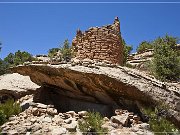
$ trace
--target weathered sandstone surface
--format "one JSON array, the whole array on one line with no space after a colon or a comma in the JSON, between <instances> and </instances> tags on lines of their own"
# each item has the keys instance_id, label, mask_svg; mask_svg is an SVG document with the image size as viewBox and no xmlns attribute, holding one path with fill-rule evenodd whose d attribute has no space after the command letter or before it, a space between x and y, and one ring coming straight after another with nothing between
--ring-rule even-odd
<instances>
[{"instance_id":1,"label":"weathered sandstone surface","mask_svg":"<svg viewBox=\"0 0 180 135\"><path fill-rule=\"evenodd\" d=\"M59 112L66 112L72 110L76 111L87 110L89 109L98 111L108 116L112 115L114 109L119 108L124 108L137 113L143 104L147 106L154 106L158 104L168 106L167 113L168 117L180 128L180 88L178 84L173 84L163 83L144 74L135 70L123 67L117 66L113 68L112 67L108 67L103 64L103 66L82 66L69 64L53 65L35 64L31 64L31 65L15 67L12 70L19 73L23 75L29 75L32 81L38 85L42 86L35 95L34 100L37 102L41 102L47 104L54 104Z\"/></svg>"},{"instance_id":2,"label":"weathered sandstone surface","mask_svg":"<svg viewBox=\"0 0 180 135\"><path fill-rule=\"evenodd\" d=\"M147 50L144 52L137 54L137 53L129 55L128 58L127 64L129 64L136 68L136 69L143 70L147 70L147 65L148 67L147 63L152 60L153 56L153 49L148 49L150 50Z\"/></svg>"},{"instance_id":3,"label":"weathered sandstone surface","mask_svg":"<svg viewBox=\"0 0 180 135\"><path fill-rule=\"evenodd\" d=\"M7 74L0 76L0 102L4 102L3 101L8 99L9 98L18 99L26 95L28 95L34 93L35 90L40 87L36 84L32 82L28 76L23 76L17 73L12 73L14 74Z\"/></svg>"}]
</instances>

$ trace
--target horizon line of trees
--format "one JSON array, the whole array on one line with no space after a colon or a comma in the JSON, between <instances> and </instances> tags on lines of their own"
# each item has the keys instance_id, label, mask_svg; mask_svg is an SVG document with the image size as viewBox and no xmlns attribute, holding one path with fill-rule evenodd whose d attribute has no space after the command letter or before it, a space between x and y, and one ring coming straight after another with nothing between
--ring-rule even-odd
<instances>
[{"instance_id":1,"label":"horizon line of trees","mask_svg":"<svg viewBox=\"0 0 180 135\"><path fill-rule=\"evenodd\" d=\"M36 60L31 54L25 51L21 51L19 50L14 53L9 53L4 59L0 59L0 75L2 75L6 73L9 73L10 72L9 68L15 66L22 64L25 62L30 61L30 62L34 60Z\"/></svg>"}]
</instances>

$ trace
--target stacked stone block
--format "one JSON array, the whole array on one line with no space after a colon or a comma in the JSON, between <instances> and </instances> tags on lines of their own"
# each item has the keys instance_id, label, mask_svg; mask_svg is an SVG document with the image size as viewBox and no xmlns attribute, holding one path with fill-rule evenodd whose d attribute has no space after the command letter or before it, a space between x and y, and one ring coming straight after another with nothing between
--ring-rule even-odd
<instances>
[{"instance_id":1,"label":"stacked stone block","mask_svg":"<svg viewBox=\"0 0 180 135\"><path fill-rule=\"evenodd\" d=\"M81 60L88 58L88 59L97 60L105 60L110 62L114 64L120 64L121 66L123 59L122 52L123 50L122 41L120 33L120 24L118 18L115 18L114 23L111 25L104 26L100 27L93 27L88 30L84 32L80 31L82 30L77 30L77 34L72 43L76 57L77 58Z\"/></svg>"}]
</instances>

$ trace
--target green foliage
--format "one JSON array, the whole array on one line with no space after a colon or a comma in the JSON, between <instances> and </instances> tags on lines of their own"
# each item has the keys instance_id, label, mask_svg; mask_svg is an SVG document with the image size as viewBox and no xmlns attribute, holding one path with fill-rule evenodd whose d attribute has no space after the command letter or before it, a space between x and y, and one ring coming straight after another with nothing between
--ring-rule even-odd
<instances>
[{"instance_id":1,"label":"green foliage","mask_svg":"<svg viewBox=\"0 0 180 135\"><path fill-rule=\"evenodd\" d=\"M1 59L0 60L0 75L4 75L3 74L7 73L8 69L8 65Z\"/></svg>"},{"instance_id":2,"label":"green foliage","mask_svg":"<svg viewBox=\"0 0 180 135\"><path fill-rule=\"evenodd\" d=\"M49 57L51 58L55 56L56 54L60 49L61 48L51 48L53 49L49 49L48 54Z\"/></svg>"},{"instance_id":3,"label":"green foliage","mask_svg":"<svg viewBox=\"0 0 180 135\"><path fill-rule=\"evenodd\" d=\"M0 125L1 125L6 122L6 117L4 113L3 114L2 110L0 110Z\"/></svg>"},{"instance_id":4,"label":"green foliage","mask_svg":"<svg viewBox=\"0 0 180 135\"><path fill-rule=\"evenodd\" d=\"M0 58L0 75L4 74L9 72L9 67L14 66L21 64L22 64L27 61L31 61L30 62L34 60L36 60L36 59L32 57L32 55L27 52L23 51L22 53L19 49L16 53L15 51L15 54L12 53L8 54L8 56L3 59L5 60L1 60Z\"/></svg>"},{"instance_id":5,"label":"green foliage","mask_svg":"<svg viewBox=\"0 0 180 135\"><path fill-rule=\"evenodd\" d=\"M13 101L15 100L11 99L9 100L7 100L4 104L0 104L0 111L2 111L5 116L5 117L7 120L10 116L19 114L21 112L21 108L19 104Z\"/></svg>"},{"instance_id":6,"label":"green foliage","mask_svg":"<svg viewBox=\"0 0 180 135\"><path fill-rule=\"evenodd\" d=\"M7 71L8 66L1 58L0 60L0 75L2 75L8 72ZM0 41L0 52L2 48L2 46L1 48L2 44Z\"/></svg>"},{"instance_id":7,"label":"green foliage","mask_svg":"<svg viewBox=\"0 0 180 135\"><path fill-rule=\"evenodd\" d=\"M127 45L124 39L122 39L123 49L123 64L125 65L127 61L128 57L128 56L132 50L133 49L132 46Z\"/></svg>"},{"instance_id":8,"label":"green foliage","mask_svg":"<svg viewBox=\"0 0 180 135\"><path fill-rule=\"evenodd\" d=\"M105 129L101 127L103 124L103 119L101 115L99 114L101 113L95 112L88 112L87 118L84 118L86 119L82 121L78 121L80 131L85 133L86 131L86 133L89 132L94 132L98 134L98 135L102 135L106 132L107 134L107 129Z\"/></svg>"},{"instance_id":9,"label":"green foliage","mask_svg":"<svg viewBox=\"0 0 180 135\"><path fill-rule=\"evenodd\" d=\"M127 63L123 66L127 66L126 67L134 69L136 67L131 64Z\"/></svg>"},{"instance_id":10,"label":"green foliage","mask_svg":"<svg viewBox=\"0 0 180 135\"><path fill-rule=\"evenodd\" d=\"M154 75L154 76L163 81L170 80L176 80L180 79L180 56L178 56L178 51L174 49L177 43L178 43L178 39L167 35L165 37L156 39L153 44L154 44L154 56L152 65L153 65L152 71Z\"/></svg>"},{"instance_id":11,"label":"green foliage","mask_svg":"<svg viewBox=\"0 0 180 135\"><path fill-rule=\"evenodd\" d=\"M25 62L29 61L30 62L37 59L33 58L31 54L25 51L22 51L22 53L19 49L16 53L15 51L15 54L11 53L6 57L5 56L4 61L8 64L10 65L8 66L14 66L22 64Z\"/></svg>"},{"instance_id":12,"label":"green foliage","mask_svg":"<svg viewBox=\"0 0 180 135\"><path fill-rule=\"evenodd\" d=\"M149 116L149 121L148 123L150 124L150 128L155 134L160 135L166 135L178 133L180 131L173 125L175 124L173 124L164 117L166 116L160 116L159 113L161 111L156 108L154 109L149 108L145 108L141 111L143 111L143 113ZM173 132L175 133L172 133Z\"/></svg>"},{"instance_id":13,"label":"green foliage","mask_svg":"<svg viewBox=\"0 0 180 135\"><path fill-rule=\"evenodd\" d=\"M5 60L4 61L8 63L9 64L14 64L14 60L15 56L13 53L9 53L7 57L3 59Z\"/></svg>"},{"instance_id":14,"label":"green foliage","mask_svg":"<svg viewBox=\"0 0 180 135\"><path fill-rule=\"evenodd\" d=\"M140 53L144 52L148 49L153 49L153 45L149 42L148 41L144 41L140 43L137 49L137 52Z\"/></svg>"},{"instance_id":15,"label":"green foliage","mask_svg":"<svg viewBox=\"0 0 180 135\"><path fill-rule=\"evenodd\" d=\"M71 59L72 56L70 44L68 40L69 39L66 39L63 44L63 48L61 50L62 55L63 59L67 61Z\"/></svg>"}]
</instances>

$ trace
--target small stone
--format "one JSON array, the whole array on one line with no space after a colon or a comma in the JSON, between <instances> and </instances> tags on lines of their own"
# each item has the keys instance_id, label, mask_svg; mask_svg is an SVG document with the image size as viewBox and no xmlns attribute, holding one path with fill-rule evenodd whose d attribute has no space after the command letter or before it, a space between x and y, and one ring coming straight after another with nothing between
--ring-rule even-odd
<instances>
[{"instance_id":1,"label":"small stone","mask_svg":"<svg viewBox=\"0 0 180 135\"><path fill-rule=\"evenodd\" d=\"M32 128L31 126L26 126L26 131L29 132L33 129Z\"/></svg>"},{"instance_id":2,"label":"small stone","mask_svg":"<svg viewBox=\"0 0 180 135\"><path fill-rule=\"evenodd\" d=\"M58 115L57 109L53 108L47 108L46 112L48 112L46 113L52 116L56 115L57 113Z\"/></svg>"},{"instance_id":3,"label":"small stone","mask_svg":"<svg viewBox=\"0 0 180 135\"><path fill-rule=\"evenodd\" d=\"M42 134L41 130L38 130L33 133L35 135L41 135Z\"/></svg>"},{"instance_id":4,"label":"small stone","mask_svg":"<svg viewBox=\"0 0 180 135\"><path fill-rule=\"evenodd\" d=\"M116 115L121 115L123 112L123 110L121 109L116 109L115 112Z\"/></svg>"},{"instance_id":5,"label":"small stone","mask_svg":"<svg viewBox=\"0 0 180 135\"><path fill-rule=\"evenodd\" d=\"M17 117L15 116L11 116L10 118L9 116L9 121L12 121L17 119Z\"/></svg>"},{"instance_id":6,"label":"small stone","mask_svg":"<svg viewBox=\"0 0 180 135\"><path fill-rule=\"evenodd\" d=\"M139 135L144 135L144 132L140 131L135 132Z\"/></svg>"},{"instance_id":7,"label":"small stone","mask_svg":"<svg viewBox=\"0 0 180 135\"><path fill-rule=\"evenodd\" d=\"M66 128L60 127L58 128L54 128L51 133L53 135L60 135L68 133L67 132Z\"/></svg>"},{"instance_id":8,"label":"small stone","mask_svg":"<svg viewBox=\"0 0 180 135\"><path fill-rule=\"evenodd\" d=\"M30 135L31 133L32 132L27 132L26 135Z\"/></svg>"},{"instance_id":9,"label":"small stone","mask_svg":"<svg viewBox=\"0 0 180 135\"><path fill-rule=\"evenodd\" d=\"M144 129L149 130L150 129L150 125L147 123L144 123L136 125L141 129Z\"/></svg>"},{"instance_id":10,"label":"small stone","mask_svg":"<svg viewBox=\"0 0 180 135\"><path fill-rule=\"evenodd\" d=\"M109 131L116 129L112 126L111 126L109 122L105 122L101 127L105 129L109 129L107 130ZM117 126L118 126L118 125L117 124Z\"/></svg>"},{"instance_id":11,"label":"small stone","mask_svg":"<svg viewBox=\"0 0 180 135\"><path fill-rule=\"evenodd\" d=\"M18 132L15 130L10 130L9 132L8 130L8 135L18 135Z\"/></svg>"},{"instance_id":12,"label":"small stone","mask_svg":"<svg viewBox=\"0 0 180 135\"><path fill-rule=\"evenodd\" d=\"M72 121L73 120L69 118L69 119L64 120L65 123L70 124Z\"/></svg>"},{"instance_id":13,"label":"small stone","mask_svg":"<svg viewBox=\"0 0 180 135\"><path fill-rule=\"evenodd\" d=\"M130 123L133 123L133 119L130 119Z\"/></svg>"},{"instance_id":14,"label":"small stone","mask_svg":"<svg viewBox=\"0 0 180 135\"><path fill-rule=\"evenodd\" d=\"M6 124L11 125L15 125L20 122L17 120L13 120L15 121L11 121Z\"/></svg>"},{"instance_id":15,"label":"small stone","mask_svg":"<svg viewBox=\"0 0 180 135\"><path fill-rule=\"evenodd\" d=\"M77 121L73 121L69 124L64 125L65 128L70 132L76 132L77 125Z\"/></svg>"},{"instance_id":16,"label":"small stone","mask_svg":"<svg viewBox=\"0 0 180 135\"><path fill-rule=\"evenodd\" d=\"M36 121L36 118L31 118L30 122L31 121L33 123L37 122Z\"/></svg>"},{"instance_id":17,"label":"small stone","mask_svg":"<svg viewBox=\"0 0 180 135\"><path fill-rule=\"evenodd\" d=\"M40 130L42 127L42 125L38 123L34 123L32 126L32 131L34 132Z\"/></svg>"},{"instance_id":18,"label":"small stone","mask_svg":"<svg viewBox=\"0 0 180 135\"><path fill-rule=\"evenodd\" d=\"M133 115L129 114L129 119L133 119Z\"/></svg>"},{"instance_id":19,"label":"small stone","mask_svg":"<svg viewBox=\"0 0 180 135\"><path fill-rule=\"evenodd\" d=\"M53 122L59 125L63 123L64 122L62 118L58 115L55 115L53 119L52 120Z\"/></svg>"},{"instance_id":20,"label":"small stone","mask_svg":"<svg viewBox=\"0 0 180 135\"><path fill-rule=\"evenodd\" d=\"M39 108L46 109L47 107L47 105L39 103L37 103L37 107Z\"/></svg>"},{"instance_id":21,"label":"small stone","mask_svg":"<svg viewBox=\"0 0 180 135\"><path fill-rule=\"evenodd\" d=\"M66 113L66 114L70 114L72 118L73 117L74 117L76 113L73 111L69 111L67 112Z\"/></svg>"},{"instance_id":22,"label":"small stone","mask_svg":"<svg viewBox=\"0 0 180 135\"><path fill-rule=\"evenodd\" d=\"M121 115L113 116L112 115L111 120L113 123L122 124L123 126L127 126L128 122L128 120L129 116L127 114L123 114Z\"/></svg>"},{"instance_id":23,"label":"small stone","mask_svg":"<svg viewBox=\"0 0 180 135\"><path fill-rule=\"evenodd\" d=\"M130 129L134 132L140 131L139 130L139 128L137 127L133 127Z\"/></svg>"},{"instance_id":24,"label":"small stone","mask_svg":"<svg viewBox=\"0 0 180 135\"><path fill-rule=\"evenodd\" d=\"M89 63L87 63L83 62L82 65L83 66L88 67Z\"/></svg>"},{"instance_id":25,"label":"small stone","mask_svg":"<svg viewBox=\"0 0 180 135\"><path fill-rule=\"evenodd\" d=\"M134 115L133 118L136 124L137 122L138 124L138 122L140 119L140 117L136 115Z\"/></svg>"},{"instance_id":26,"label":"small stone","mask_svg":"<svg viewBox=\"0 0 180 135\"><path fill-rule=\"evenodd\" d=\"M115 123L110 123L110 127L111 126L114 128L118 128L119 126L119 124Z\"/></svg>"},{"instance_id":27,"label":"small stone","mask_svg":"<svg viewBox=\"0 0 180 135\"><path fill-rule=\"evenodd\" d=\"M53 120L49 117L45 117L42 121L43 122L51 123L52 121Z\"/></svg>"},{"instance_id":28,"label":"small stone","mask_svg":"<svg viewBox=\"0 0 180 135\"><path fill-rule=\"evenodd\" d=\"M71 63L71 66L76 66L76 63Z\"/></svg>"},{"instance_id":29,"label":"small stone","mask_svg":"<svg viewBox=\"0 0 180 135\"><path fill-rule=\"evenodd\" d=\"M128 113L128 110L123 110L124 115L126 113Z\"/></svg>"},{"instance_id":30,"label":"small stone","mask_svg":"<svg viewBox=\"0 0 180 135\"><path fill-rule=\"evenodd\" d=\"M54 108L54 105L50 104L46 106L48 107L46 108Z\"/></svg>"},{"instance_id":31,"label":"small stone","mask_svg":"<svg viewBox=\"0 0 180 135\"><path fill-rule=\"evenodd\" d=\"M89 68L95 68L95 66L93 65L88 65Z\"/></svg>"},{"instance_id":32,"label":"small stone","mask_svg":"<svg viewBox=\"0 0 180 135\"><path fill-rule=\"evenodd\" d=\"M79 114L78 115L81 117L85 116L89 113L86 111L81 111L77 113Z\"/></svg>"},{"instance_id":33,"label":"small stone","mask_svg":"<svg viewBox=\"0 0 180 135\"><path fill-rule=\"evenodd\" d=\"M109 121L109 118L105 117L102 119L106 122Z\"/></svg>"},{"instance_id":34,"label":"small stone","mask_svg":"<svg viewBox=\"0 0 180 135\"><path fill-rule=\"evenodd\" d=\"M34 116L39 116L39 113L38 108L34 108L33 107L32 112Z\"/></svg>"},{"instance_id":35,"label":"small stone","mask_svg":"<svg viewBox=\"0 0 180 135\"><path fill-rule=\"evenodd\" d=\"M33 124L30 122L26 122L28 123L24 123L23 126L29 126Z\"/></svg>"}]
</instances>

